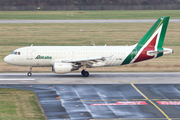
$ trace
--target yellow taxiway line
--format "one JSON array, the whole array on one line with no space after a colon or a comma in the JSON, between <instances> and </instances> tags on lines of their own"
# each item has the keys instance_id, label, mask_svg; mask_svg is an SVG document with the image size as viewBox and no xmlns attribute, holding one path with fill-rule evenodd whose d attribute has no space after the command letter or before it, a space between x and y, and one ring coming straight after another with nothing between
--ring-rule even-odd
<instances>
[{"instance_id":1,"label":"yellow taxiway line","mask_svg":"<svg viewBox=\"0 0 180 120\"><path fill-rule=\"evenodd\" d=\"M135 82L131 82L133 83L130 83L135 90L136 88L136 92L137 91L147 100L153 105L155 106L153 107L155 107L167 118L165 119L171 120L164 111L159 108L155 103L146 96L133 84Z\"/></svg>"}]
</instances>

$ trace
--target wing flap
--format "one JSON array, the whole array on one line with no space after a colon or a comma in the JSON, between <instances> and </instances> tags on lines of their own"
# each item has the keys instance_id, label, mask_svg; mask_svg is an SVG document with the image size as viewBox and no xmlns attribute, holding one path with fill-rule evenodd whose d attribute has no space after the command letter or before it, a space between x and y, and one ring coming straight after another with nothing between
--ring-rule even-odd
<instances>
[{"instance_id":1,"label":"wing flap","mask_svg":"<svg viewBox=\"0 0 180 120\"><path fill-rule=\"evenodd\" d=\"M100 60L104 61L106 59L103 57L98 57L100 56L96 57L91 57L82 59L78 59L67 61L72 63L77 62L82 62L93 61L97 62L95 61Z\"/></svg>"}]
</instances>

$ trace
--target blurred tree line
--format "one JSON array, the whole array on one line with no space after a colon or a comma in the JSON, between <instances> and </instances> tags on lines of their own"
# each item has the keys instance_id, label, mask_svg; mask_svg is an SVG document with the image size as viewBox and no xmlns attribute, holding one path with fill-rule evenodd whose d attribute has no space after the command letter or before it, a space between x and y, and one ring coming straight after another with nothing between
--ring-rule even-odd
<instances>
[{"instance_id":1,"label":"blurred tree line","mask_svg":"<svg viewBox=\"0 0 180 120\"><path fill-rule=\"evenodd\" d=\"M70 5L78 6L82 5L84 6L103 5L160 5L175 4L180 3L180 0L0 0L0 6L72 6Z\"/></svg>"}]
</instances>

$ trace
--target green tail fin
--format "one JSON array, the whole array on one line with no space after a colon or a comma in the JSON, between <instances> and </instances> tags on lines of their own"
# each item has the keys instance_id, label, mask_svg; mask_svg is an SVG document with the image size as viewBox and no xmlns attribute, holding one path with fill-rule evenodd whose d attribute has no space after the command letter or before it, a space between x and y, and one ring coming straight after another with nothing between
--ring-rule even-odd
<instances>
[{"instance_id":1,"label":"green tail fin","mask_svg":"<svg viewBox=\"0 0 180 120\"><path fill-rule=\"evenodd\" d=\"M142 38L138 43L138 45L136 46L142 47L151 37L160 27L162 27L160 31L161 32L157 34L160 34L159 38L159 41L157 47L158 48L162 48L163 45L166 32L169 20L170 17L160 17L156 22L149 30Z\"/></svg>"},{"instance_id":2,"label":"green tail fin","mask_svg":"<svg viewBox=\"0 0 180 120\"><path fill-rule=\"evenodd\" d=\"M142 38L137 44L130 54L127 57L123 62L122 65L127 64L131 63L129 62L135 62L133 61L137 62L134 59L136 55L140 55L143 51L143 49L147 48L155 51L162 51L163 49L162 47L163 45L166 32L169 20L170 17L167 17L163 16L165 17L160 17L149 30ZM155 57L159 57L163 55L163 52L162 52L156 55L158 56ZM141 61L140 59L139 61Z\"/></svg>"}]
</instances>

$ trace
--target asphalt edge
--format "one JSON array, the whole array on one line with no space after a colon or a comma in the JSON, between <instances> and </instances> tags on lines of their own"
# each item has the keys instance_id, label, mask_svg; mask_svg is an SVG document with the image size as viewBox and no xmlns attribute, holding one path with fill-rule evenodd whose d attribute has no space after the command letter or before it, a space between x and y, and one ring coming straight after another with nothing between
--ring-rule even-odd
<instances>
[{"instance_id":1,"label":"asphalt edge","mask_svg":"<svg viewBox=\"0 0 180 120\"><path fill-rule=\"evenodd\" d=\"M48 117L46 115L44 110L41 105L36 93L33 91L35 94L35 96L38 102L38 105L41 110L41 112L42 112L45 119L46 120L48 120Z\"/></svg>"}]
</instances>

